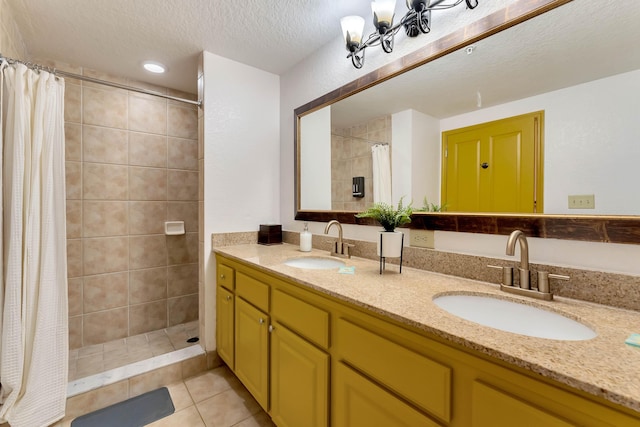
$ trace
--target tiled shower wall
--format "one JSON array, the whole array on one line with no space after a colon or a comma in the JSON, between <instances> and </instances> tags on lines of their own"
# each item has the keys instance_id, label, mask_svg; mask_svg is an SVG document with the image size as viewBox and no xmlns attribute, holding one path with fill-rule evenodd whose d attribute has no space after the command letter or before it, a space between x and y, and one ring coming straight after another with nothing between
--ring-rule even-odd
<instances>
[{"instance_id":1,"label":"tiled shower wall","mask_svg":"<svg viewBox=\"0 0 640 427\"><path fill-rule=\"evenodd\" d=\"M152 96L66 78L65 105L67 203L67 247L68 253L70 349L97 344L198 319L198 132L197 107ZM120 79L85 69L38 61L64 70L133 86L139 86L175 96L195 98L175 91ZM164 236L164 223L168 220L184 220L186 235Z\"/></svg>"},{"instance_id":2,"label":"tiled shower wall","mask_svg":"<svg viewBox=\"0 0 640 427\"><path fill-rule=\"evenodd\" d=\"M346 210L361 211L367 208L373 202L372 163L371 147L377 143L391 144L391 116L387 115L361 124L342 128L332 128L331 145L332 172L331 176L332 192L332 210ZM352 177L365 176L365 197L357 198L352 196Z\"/></svg>"}]
</instances>

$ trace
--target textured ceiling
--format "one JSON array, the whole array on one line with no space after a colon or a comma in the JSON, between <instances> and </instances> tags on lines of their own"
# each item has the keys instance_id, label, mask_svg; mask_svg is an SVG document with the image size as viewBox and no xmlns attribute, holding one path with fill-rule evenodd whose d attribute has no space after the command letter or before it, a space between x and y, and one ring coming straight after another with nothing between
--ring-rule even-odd
<instances>
[{"instance_id":1,"label":"textured ceiling","mask_svg":"<svg viewBox=\"0 0 640 427\"><path fill-rule=\"evenodd\" d=\"M31 58L52 59L191 92L196 92L197 59L200 53L204 50L277 74L283 73L315 50L341 35L339 19L348 14L363 14L370 10L370 0L247 0L243 1L217 0L9 0ZM168 73L162 76L151 76L140 68L143 60L155 60L168 66Z\"/></svg>"}]
</instances>

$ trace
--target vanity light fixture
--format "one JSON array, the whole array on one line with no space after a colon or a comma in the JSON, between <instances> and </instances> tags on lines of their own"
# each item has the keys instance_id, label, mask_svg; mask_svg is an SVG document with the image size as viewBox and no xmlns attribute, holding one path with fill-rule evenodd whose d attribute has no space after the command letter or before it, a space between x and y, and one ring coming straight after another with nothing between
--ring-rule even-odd
<instances>
[{"instance_id":1,"label":"vanity light fixture","mask_svg":"<svg viewBox=\"0 0 640 427\"><path fill-rule=\"evenodd\" d=\"M470 10L478 6L478 0L452 0L448 3L444 0L406 0L408 11L397 24L393 24L396 0L373 0L371 4L373 16L373 21L376 31L369 35L363 43L364 18L357 16L348 16L341 19L341 26L347 49L349 53L347 58L351 58L354 67L360 69L364 62L365 49L370 46L381 45L385 53L392 53L395 34L403 27L408 37L415 37L422 33L427 34L430 30L432 11L454 8L464 2Z\"/></svg>"},{"instance_id":2,"label":"vanity light fixture","mask_svg":"<svg viewBox=\"0 0 640 427\"><path fill-rule=\"evenodd\" d=\"M166 71L166 67L162 64L154 61L146 61L143 63L143 67L148 71L153 73L160 74L164 73Z\"/></svg>"}]
</instances>

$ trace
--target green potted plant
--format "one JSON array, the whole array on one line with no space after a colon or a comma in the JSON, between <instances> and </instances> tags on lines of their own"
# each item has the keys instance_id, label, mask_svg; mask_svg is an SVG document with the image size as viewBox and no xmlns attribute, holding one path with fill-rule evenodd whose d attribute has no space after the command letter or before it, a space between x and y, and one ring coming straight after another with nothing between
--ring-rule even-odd
<instances>
[{"instance_id":1,"label":"green potted plant","mask_svg":"<svg viewBox=\"0 0 640 427\"><path fill-rule=\"evenodd\" d=\"M403 196L399 201L396 208L390 204L382 202L375 203L366 210L356 215L357 218L372 218L379 222L385 230L381 232L377 250L379 256L384 258L389 257L400 257L402 252L403 233L395 231L395 228L411 222L411 215L413 211L411 202L407 206L403 206Z\"/></svg>"}]
</instances>

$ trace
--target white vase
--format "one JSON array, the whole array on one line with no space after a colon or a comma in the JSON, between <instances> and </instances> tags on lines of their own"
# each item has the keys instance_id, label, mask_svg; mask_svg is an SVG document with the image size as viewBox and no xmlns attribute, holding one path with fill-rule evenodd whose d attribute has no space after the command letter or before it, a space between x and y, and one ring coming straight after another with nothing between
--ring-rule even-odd
<instances>
[{"instance_id":1,"label":"white vase","mask_svg":"<svg viewBox=\"0 0 640 427\"><path fill-rule=\"evenodd\" d=\"M383 230L378 238L377 245L377 255L383 257L396 258L400 257L402 252L403 238L403 233L398 231L388 232Z\"/></svg>"}]
</instances>

